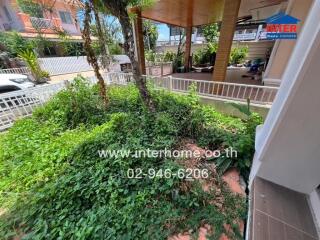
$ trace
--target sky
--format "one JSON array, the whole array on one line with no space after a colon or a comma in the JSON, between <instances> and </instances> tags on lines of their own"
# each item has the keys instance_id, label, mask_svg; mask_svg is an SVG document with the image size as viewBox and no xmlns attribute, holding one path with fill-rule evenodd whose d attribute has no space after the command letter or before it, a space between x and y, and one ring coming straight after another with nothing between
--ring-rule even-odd
<instances>
[{"instance_id":1,"label":"sky","mask_svg":"<svg viewBox=\"0 0 320 240\"><path fill-rule=\"evenodd\" d=\"M170 35L169 26L168 28L167 24L160 23L156 23L157 28L159 35L157 40L160 41L169 41L169 33ZM115 17L111 16L107 16L106 19L107 22L112 25L119 25L119 23L116 19L115 21ZM80 22L82 22L81 20Z\"/></svg>"},{"instance_id":2,"label":"sky","mask_svg":"<svg viewBox=\"0 0 320 240\"><path fill-rule=\"evenodd\" d=\"M165 24L157 24L158 31L159 35L158 37L158 41L168 41L169 39L169 29L167 25Z\"/></svg>"}]
</instances>

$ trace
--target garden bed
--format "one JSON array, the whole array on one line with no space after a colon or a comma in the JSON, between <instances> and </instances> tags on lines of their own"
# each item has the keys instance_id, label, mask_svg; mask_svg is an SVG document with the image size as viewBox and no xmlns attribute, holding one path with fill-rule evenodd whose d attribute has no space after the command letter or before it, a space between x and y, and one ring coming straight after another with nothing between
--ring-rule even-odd
<instances>
[{"instance_id":1,"label":"garden bed","mask_svg":"<svg viewBox=\"0 0 320 240\"><path fill-rule=\"evenodd\" d=\"M253 113L245 120L230 117L220 114L210 107L201 105L196 95L192 92L186 96L151 89L157 112L151 113L144 107L135 86L118 87L114 86L108 89L109 104L106 109L99 97L96 86L91 87L82 79L78 79L68 89L61 92L43 107L39 108L31 117L20 120L0 138L0 204L2 209L0 219L0 236L9 239L15 237L33 239L164 239L187 233L191 238L203 233L203 228L207 228L207 238L218 239L223 234L231 239L242 239L239 222L246 218L246 198L240 194L233 193L222 178L222 174L230 168L238 170L245 179L249 172L254 150L254 129L261 119ZM101 150L124 152L151 149L156 151L185 149L187 146L204 150L222 150L220 157L201 156L197 158L158 156L137 156L122 154L101 156ZM200 177L193 172L190 179L185 178L187 168L192 169L206 170L208 174ZM237 151L237 157L228 157L224 150L231 147ZM138 168L146 174L140 178L128 176L133 170L135 175ZM179 171L185 174L181 177Z\"/></svg>"}]
</instances>

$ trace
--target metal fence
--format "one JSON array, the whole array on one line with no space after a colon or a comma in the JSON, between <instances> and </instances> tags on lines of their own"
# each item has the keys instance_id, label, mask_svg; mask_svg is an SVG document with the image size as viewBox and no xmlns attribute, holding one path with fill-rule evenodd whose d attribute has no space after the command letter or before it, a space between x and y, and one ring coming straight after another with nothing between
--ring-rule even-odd
<instances>
[{"instance_id":1,"label":"metal fence","mask_svg":"<svg viewBox=\"0 0 320 240\"><path fill-rule=\"evenodd\" d=\"M34 109L42 105L50 99L54 95L58 92L65 87L65 82L61 82L56 84L51 84L40 86L35 87L3 94L0 94L0 131L8 128L12 126L15 120L27 116L31 115Z\"/></svg>"},{"instance_id":2,"label":"metal fence","mask_svg":"<svg viewBox=\"0 0 320 240\"><path fill-rule=\"evenodd\" d=\"M91 66L89 65L85 56L78 56L73 57L61 57L43 58L39 58L39 63L42 70L44 70L48 72L50 76L60 75L72 73L82 72L87 71L91 71L93 70Z\"/></svg>"},{"instance_id":3,"label":"metal fence","mask_svg":"<svg viewBox=\"0 0 320 240\"><path fill-rule=\"evenodd\" d=\"M31 74L30 70L26 67L21 67L23 68L14 68L4 69L0 69L0 74Z\"/></svg>"},{"instance_id":4,"label":"metal fence","mask_svg":"<svg viewBox=\"0 0 320 240\"><path fill-rule=\"evenodd\" d=\"M207 98L216 99L234 100L235 101L244 102L250 99L252 103L263 105L268 105L272 104L278 89L277 87L272 87L221 82L205 81L199 80L168 77L154 76L144 76L145 80L152 84L157 89L166 89L170 91L177 92L187 93L193 85L199 95ZM15 120L27 116L31 115L34 109L42 105L50 99L54 95L62 89L65 88L68 81L64 81L56 84L50 84L4 94L0 94L0 131L11 127ZM111 85L126 85L129 83L134 81L132 74L124 73L105 73L103 76L106 84ZM93 84L97 82L95 76L87 79Z\"/></svg>"},{"instance_id":5,"label":"metal fence","mask_svg":"<svg viewBox=\"0 0 320 240\"><path fill-rule=\"evenodd\" d=\"M242 84L223 82L219 82L199 80L178 78L168 77L159 77L147 76L148 80L153 83L155 87L167 89L171 91L178 92L182 92L186 93L190 90L191 86L194 86L197 93L201 96L220 98L245 102L248 98L253 103L265 105L271 105L276 95L278 88L274 87L255 85Z\"/></svg>"}]
</instances>

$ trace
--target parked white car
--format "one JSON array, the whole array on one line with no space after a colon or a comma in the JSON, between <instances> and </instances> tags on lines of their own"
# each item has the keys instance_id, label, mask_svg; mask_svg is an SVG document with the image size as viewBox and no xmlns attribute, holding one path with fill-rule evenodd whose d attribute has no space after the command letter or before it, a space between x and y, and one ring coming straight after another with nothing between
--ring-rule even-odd
<instances>
[{"instance_id":1,"label":"parked white car","mask_svg":"<svg viewBox=\"0 0 320 240\"><path fill-rule=\"evenodd\" d=\"M0 94L3 93L30 88L35 86L35 84L31 82L28 76L20 74L0 74Z\"/></svg>"}]
</instances>

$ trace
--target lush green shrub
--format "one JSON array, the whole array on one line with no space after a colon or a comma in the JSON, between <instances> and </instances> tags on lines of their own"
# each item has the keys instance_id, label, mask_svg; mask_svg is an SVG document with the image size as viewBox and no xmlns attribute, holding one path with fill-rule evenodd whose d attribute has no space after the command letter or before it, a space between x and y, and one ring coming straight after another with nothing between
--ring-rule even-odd
<instances>
[{"instance_id":1,"label":"lush green shrub","mask_svg":"<svg viewBox=\"0 0 320 240\"><path fill-rule=\"evenodd\" d=\"M217 43L213 43L209 42L205 48L198 49L193 55L193 61L194 65L205 64L209 64L213 61L212 57L217 51Z\"/></svg>"},{"instance_id":2,"label":"lush green shrub","mask_svg":"<svg viewBox=\"0 0 320 240\"><path fill-rule=\"evenodd\" d=\"M207 25L202 28L203 34L207 42L210 43L217 42L219 35L219 27L217 23L212 23L214 24Z\"/></svg>"},{"instance_id":3,"label":"lush green shrub","mask_svg":"<svg viewBox=\"0 0 320 240\"><path fill-rule=\"evenodd\" d=\"M174 62L177 57L177 54L171 51L167 51L164 53L157 53L151 50L150 51L146 51L145 56L146 60L153 63L162 62Z\"/></svg>"},{"instance_id":4,"label":"lush green shrub","mask_svg":"<svg viewBox=\"0 0 320 240\"><path fill-rule=\"evenodd\" d=\"M243 46L241 47L236 47L232 48L230 55L230 63L233 64L238 64L243 63L248 53L248 48L247 46Z\"/></svg>"},{"instance_id":5,"label":"lush green shrub","mask_svg":"<svg viewBox=\"0 0 320 240\"><path fill-rule=\"evenodd\" d=\"M156 53L154 51L150 50L149 50L145 52L145 59L149 62L155 63L156 61Z\"/></svg>"},{"instance_id":6,"label":"lush green shrub","mask_svg":"<svg viewBox=\"0 0 320 240\"><path fill-rule=\"evenodd\" d=\"M38 58L34 51L30 49L26 49L28 50L23 50L18 53L18 57L20 58L26 63L30 70L36 81L39 81L42 77L47 76L46 72L41 70L38 60Z\"/></svg>"},{"instance_id":7,"label":"lush green shrub","mask_svg":"<svg viewBox=\"0 0 320 240\"><path fill-rule=\"evenodd\" d=\"M57 175L64 169L65 165L64 158L70 154L74 146L85 140L86 134L85 130L81 128L69 131L64 131L57 124L49 122L38 122L35 118L19 120L12 129L1 137L0 146L1 144L0 155L0 205L3 207L10 207L26 195L30 189L41 186Z\"/></svg>"},{"instance_id":8,"label":"lush green shrub","mask_svg":"<svg viewBox=\"0 0 320 240\"><path fill-rule=\"evenodd\" d=\"M83 77L79 76L68 86L66 90L63 90L56 95L46 106L35 111L34 116L41 121L52 121L58 124L64 128L75 128L81 124L85 124L86 126L90 126L101 123L105 120L104 117L105 112L103 102L98 94L98 90L97 86L90 86L89 82Z\"/></svg>"},{"instance_id":9,"label":"lush green shrub","mask_svg":"<svg viewBox=\"0 0 320 240\"><path fill-rule=\"evenodd\" d=\"M163 61L166 62L173 62L176 55L174 52L170 51L166 51L164 54L164 58Z\"/></svg>"},{"instance_id":10,"label":"lush green shrub","mask_svg":"<svg viewBox=\"0 0 320 240\"><path fill-rule=\"evenodd\" d=\"M78 78L72 86L60 93L31 117L18 121L0 140L0 203L7 211L0 219L0 236L7 238L24 232L24 239L165 239L171 234L192 229L195 236L200 226L207 223L214 226L216 239L225 231L224 224L230 224L236 234L232 239L242 239L233 221L246 216L245 199L230 193L223 184L219 185L224 199L223 211L211 203L217 196L215 191L204 192L197 181L187 182L176 177L168 178L153 178L131 179L126 176L127 169L171 169L174 173L181 167L176 160L168 157L149 158L145 157L137 158L127 155L99 157L98 150L110 150L175 149L183 138L192 138L200 145L213 150L221 147L232 146L239 151L241 165L233 159L232 166L240 166L252 158L254 128L260 120L253 117L248 120L242 120L222 115L210 107L201 105L193 90L187 96L152 90L152 94L157 111L153 113L147 112L134 86L123 87L113 86L108 91L110 102L107 110L103 109L95 87L89 87L83 79ZM186 183L189 190L182 190Z\"/></svg>"},{"instance_id":11,"label":"lush green shrub","mask_svg":"<svg viewBox=\"0 0 320 240\"><path fill-rule=\"evenodd\" d=\"M14 58L15 57L17 56L19 52L33 49L33 44L32 42L25 39L18 33L16 32L0 32L0 42Z\"/></svg>"},{"instance_id":12,"label":"lush green shrub","mask_svg":"<svg viewBox=\"0 0 320 240\"><path fill-rule=\"evenodd\" d=\"M113 43L108 45L110 54L113 55L119 55L123 53L123 51L119 44L120 43Z\"/></svg>"},{"instance_id":13,"label":"lush green shrub","mask_svg":"<svg viewBox=\"0 0 320 240\"><path fill-rule=\"evenodd\" d=\"M43 18L44 16L43 17L44 5L43 7L39 4L34 2L31 0L17 0L17 2L20 8L24 13L28 14L33 17Z\"/></svg>"}]
</instances>

